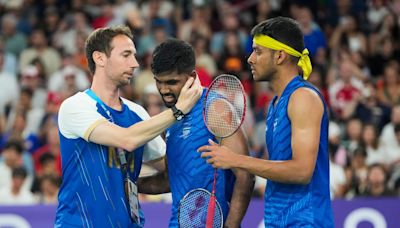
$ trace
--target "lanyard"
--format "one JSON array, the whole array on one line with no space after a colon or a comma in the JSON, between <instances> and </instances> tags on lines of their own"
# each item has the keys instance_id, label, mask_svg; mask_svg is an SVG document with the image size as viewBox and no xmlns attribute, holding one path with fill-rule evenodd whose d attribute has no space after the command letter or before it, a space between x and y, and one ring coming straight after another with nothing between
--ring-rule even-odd
<instances>
[{"instance_id":1,"label":"lanyard","mask_svg":"<svg viewBox=\"0 0 400 228\"><path fill-rule=\"evenodd\" d=\"M86 95L87 94L99 104L108 117L110 122L116 124L112 116L110 111L106 108L106 106L102 100L89 88L90 89L85 90ZM124 150L120 148L115 148L117 149L118 157L119 157L122 169L128 174L127 169L127 163Z\"/></svg>"}]
</instances>

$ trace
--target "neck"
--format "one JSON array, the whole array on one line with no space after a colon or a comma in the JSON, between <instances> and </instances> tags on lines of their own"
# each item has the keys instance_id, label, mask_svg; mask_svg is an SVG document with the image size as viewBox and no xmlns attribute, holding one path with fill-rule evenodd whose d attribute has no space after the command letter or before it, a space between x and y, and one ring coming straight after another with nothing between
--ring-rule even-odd
<instances>
[{"instance_id":1,"label":"neck","mask_svg":"<svg viewBox=\"0 0 400 228\"><path fill-rule=\"evenodd\" d=\"M277 72L274 78L271 82L271 87L274 92L278 97L278 100L286 87L295 76L299 75L298 72L297 67L296 69L281 71L283 72Z\"/></svg>"},{"instance_id":2,"label":"neck","mask_svg":"<svg viewBox=\"0 0 400 228\"><path fill-rule=\"evenodd\" d=\"M117 110L121 110L121 103L119 97L119 89L114 83L110 81L105 79L105 77L99 77L94 76L93 78L93 82L91 88L91 89L100 99L103 102L108 106L112 108Z\"/></svg>"}]
</instances>

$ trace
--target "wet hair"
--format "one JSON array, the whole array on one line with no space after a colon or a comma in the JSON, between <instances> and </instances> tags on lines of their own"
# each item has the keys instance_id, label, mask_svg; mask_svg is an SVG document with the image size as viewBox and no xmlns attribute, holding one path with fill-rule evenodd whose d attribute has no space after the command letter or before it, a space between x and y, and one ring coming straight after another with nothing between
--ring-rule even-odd
<instances>
[{"instance_id":1,"label":"wet hair","mask_svg":"<svg viewBox=\"0 0 400 228\"><path fill-rule=\"evenodd\" d=\"M195 54L194 50L192 46L186 42L176 39L171 38L162 43L156 47L152 55L153 59L151 66L152 71L154 75L167 74L174 72L177 72L178 74L187 73L191 73L195 68Z\"/></svg>"},{"instance_id":2,"label":"wet hair","mask_svg":"<svg viewBox=\"0 0 400 228\"><path fill-rule=\"evenodd\" d=\"M291 47L302 54L304 48L304 44L303 35L298 22L293 19L286 17L275 17L261 22L254 27L251 32L252 36L262 35L266 35L274 39ZM293 60L297 63L298 59L299 58L291 56Z\"/></svg>"},{"instance_id":3,"label":"wet hair","mask_svg":"<svg viewBox=\"0 0 400 228\"><path fill-rule=\"evenodd\" d=\"M96 29L87 39L85 43L85 51L88 64L90 71L93 75L96 69L95 63L92 56L93 52L98 51L104 53L109 57L112 49L111 43L113 38L118 35L125 35L131 39L133 39L133 36L130 30L127 26L117 26L113 27L109 27Z\"/></svg>"}]
</instances>

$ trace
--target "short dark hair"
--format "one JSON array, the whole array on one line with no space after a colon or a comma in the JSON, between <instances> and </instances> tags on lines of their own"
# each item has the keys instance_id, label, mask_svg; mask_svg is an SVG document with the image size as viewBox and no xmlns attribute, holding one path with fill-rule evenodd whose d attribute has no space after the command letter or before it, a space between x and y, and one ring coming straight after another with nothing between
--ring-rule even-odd
<instances>
[{"instance_id":1,"label":"short dark hair","mask_svg":"<svg viewBox=\"0 0 400 228\"><path fill-rule=\"evenodd\" d=\"M178 74L185 73L191 73L195 68L196 61L195 60L195 53L193 47L188 43L178 39L170 38L156 47L154 51L152 56L153 60L151 67L153 74L156 75L167 73L171 73L176 71Z\"/></svg>"},{"instance_id":2,"label":"short dark hair","mask_svg":"<svg viewBox=\"0 0 400 228\"><path fill-rule=\"evenodd\" d=\"M4 149L14 149L17 153L21 155L22 154L24 150L24 146L22 141L17 139L11 139L5 144Z\"/></svg>"},{"instance_id":3,"label":"short dark hair","mask_svg":"<svg viewBox=\"0 0 400 228\"><path fill-rule=\"evenodd\" d=\"M27 177L27 172L25 168L23 167L15 167L17 168L13 168L12 171L12 176L13 178L18 177L20 177L24 179Z\"/></svg>"},{"instance_id":4,"label":"short dark hair","mask_svg":"<svg viewBox=\"0 0 400 228\"><path fill-rule=\"evenodd\" d=\"M109 57L112 49L111 42L114 37L118 35L125 35L131 39L134 39L131 30L126 26L116 26L114 27L109 27L96 29L92 34L90 34L85 43L85 51L89 69L92 74L94 74L96 67L92 55L94 51L98 51L104 53Z\"/></svg>"},{"instance_id":5,"label":"short dark hair","mask_svg":"<svg viewBox=\"0 0 400 228\"><path fill-rule=\"evenodd\" d=\"M266 35L293 48L301 54L304 48L304 44L303 35L298 22L293 19L286 17L276 17L261 22L254 27L251 32L252 36L262 35ZM292 57L294 58L299 59L296 57Z\"/></svg>"}]
</instances>

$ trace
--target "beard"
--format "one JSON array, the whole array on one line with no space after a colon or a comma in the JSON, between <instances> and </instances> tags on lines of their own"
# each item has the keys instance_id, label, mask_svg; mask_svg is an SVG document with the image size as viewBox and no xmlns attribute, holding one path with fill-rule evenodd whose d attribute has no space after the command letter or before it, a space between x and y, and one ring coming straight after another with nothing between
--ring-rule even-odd
<instances>
[{"instance_id":1,"label":"beard","mask_svg":"<svg viewBox=\"0 0 400 228\"><path fill-rule=\"evenodd\" d=\"M162 99L166 107L169 108L173 107L176 103L177 102L177 98L176 98L175 94L169 93L165 94L161 94ZM173 99L167 101L166 99L165 101L165 97L166 97L169 96L173 97Z\"/></svg>"}]
</instances>

